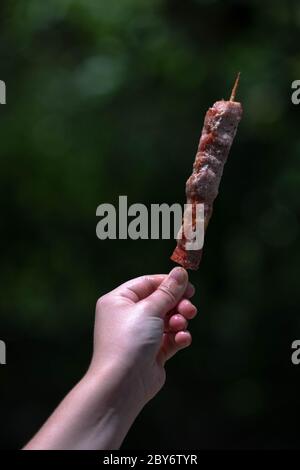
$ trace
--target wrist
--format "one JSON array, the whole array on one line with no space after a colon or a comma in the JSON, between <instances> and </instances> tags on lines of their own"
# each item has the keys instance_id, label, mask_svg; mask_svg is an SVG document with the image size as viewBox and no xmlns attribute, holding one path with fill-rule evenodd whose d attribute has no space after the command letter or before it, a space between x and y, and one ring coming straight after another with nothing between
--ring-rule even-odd
<instances>
[{"instance_id":1,"label":"wrist","mask_svg":"<svg viewBox=\"0 0 300 470\"><path fill-rule=\"evenodd\" d=\"M79 384L79 386L87 389L88 400L91 405L92 413L91 411L93 433L102 436L101 443L99 448L106 449L118 449L134 421L146 403L137 392L136 380L133 373L125 373L113 365L107 364L95 370L94 368L90 368Z\"/></svg>"},{"instance_id":2,"label":"wrist","mask_svg":"<svg viewBox=\"0 0 300 470\"><path fill-rule=\"evenodd\" d=\"M103 390L104 383L107 390L109 390L109 396L110 400L116 402L120 401L122 405L126 402L128 409L133 409L141 410L149 400L145 392L145 384L149 375L151 374L147 367L140 367L138 361L128 361L124 359L117 358L117 360L113 359L102 359L101 361L97 358L93 359L87 372L84 379L92 382L102 390Z\"/></svg>"}]
</instances>

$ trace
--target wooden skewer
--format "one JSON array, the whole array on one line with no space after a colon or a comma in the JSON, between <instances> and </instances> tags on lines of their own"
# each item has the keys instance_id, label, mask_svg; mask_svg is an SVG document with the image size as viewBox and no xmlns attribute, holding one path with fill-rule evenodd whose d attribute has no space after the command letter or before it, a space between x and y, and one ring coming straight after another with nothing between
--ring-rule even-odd
<instances>
[{"instance_id":1,"label":"wooden skewer","mask_svg":"<svg viewBox=\"0 0 300 470\"><path fill-rule=\"evenodd\" d=\"M240 73L239 71L233 87L230 98L230 101L234 101L235 99L235 97L237 89L239 82L240 77Z\"/></svg>"}]
</instances>

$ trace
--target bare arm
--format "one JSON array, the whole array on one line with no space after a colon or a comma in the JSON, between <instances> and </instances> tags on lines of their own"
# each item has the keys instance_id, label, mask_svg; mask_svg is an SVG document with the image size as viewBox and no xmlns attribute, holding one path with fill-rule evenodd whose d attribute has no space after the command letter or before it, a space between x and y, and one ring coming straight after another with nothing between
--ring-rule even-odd
<instances>
[{"instance_id":1,"label":"bare arm","mask_svg":"<svg viewBox=\"0 0 300 470\"><path fill-rule=\"evenodd\" d=\"M133 422L143 407L161 388L165 381L165 364L177 351L191 344L191 334L186 330L188 321L196 315L196 309L189 299L193 294L195 289L188 282L187 272L182 268L174 268L169 275L149 275L131 280L102 297L97 301L94 340L94 352L90 366L85 376L70 392L35 436L24 448L25 450L50 449L115 449L119 448Z\"/></svg>"}]
</instances>

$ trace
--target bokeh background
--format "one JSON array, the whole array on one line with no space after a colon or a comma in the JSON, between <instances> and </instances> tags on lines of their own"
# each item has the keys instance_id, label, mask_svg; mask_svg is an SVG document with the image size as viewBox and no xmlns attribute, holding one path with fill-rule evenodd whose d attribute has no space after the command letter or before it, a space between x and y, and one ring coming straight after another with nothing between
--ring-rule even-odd
<instances>
[{"instance_id":1,"label":"bokeh background","mask_svg":"<svg viewBox=\"0 0 300 470\"><path fill-rule=\"evenodd\" d=\"M201 269L190 276L197 289L195 300L200 312L192 327L193 345L169 364L166 388L143 410L123 445L124 449L152 449L283 448L299 446L300 392L300 367L291 365L291 342L300 338L299 240L300 178L300 107L291 104L291 82L300 78L300 6L298 1L150 0L22 0L18 1L0 0L0 78L7 84L7 104L0 107L1 275L0 338L7 343L7 366L0 366L0 443L2 449L16 449L23 445L85 371L91 354L95 299L127 279L146 273L167 272L173 266L169 258L175 243L171 240L99 241L96 237L96 207L103 202L117 204L119 195L127 195L130 203L184 203L184 186L191 169L206 110L215 100L228 97L237 72L242 71L238 97L244 106L244 116L226 168L208 232Z\"/></svg>"}]
</instances>

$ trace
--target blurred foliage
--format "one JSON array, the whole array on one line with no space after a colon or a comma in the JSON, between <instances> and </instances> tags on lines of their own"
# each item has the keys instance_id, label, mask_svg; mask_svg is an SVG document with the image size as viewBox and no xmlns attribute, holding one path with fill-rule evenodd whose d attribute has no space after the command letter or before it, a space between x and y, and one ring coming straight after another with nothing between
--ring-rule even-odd
<instances>
[{"instance_id":1,"label":"blurred foliage","mask_svg":"<svg viewBox=\"0 0 300 470\"><path fill-rule=\"evenodd\" d=\"M129 203L184 202L184 183L190 173L206 109L217 99L228 97L238 69L242 72L238 97L244 106L244 116L226 168L208 233L201 269L190 276L197 289L195 300L200 312L192 327L194 344L169 364L166 389L143 411L124 444L124 448L188 448L298 447L299 371L290 361L290 342L300 337L299 232L300 137L298 131L300 108L291 104L291 81L300 78L300 55L299 48L300 4L296 0L283 2L200 0L47 0L0 1L0 40L1 78L7 84L7 105L0 108L2 235L1 276L1 338L7 342L7 366L0 369L1 399L1 447L18 448L29 438L85 370L90 356L94 306L97 297L125 280L148 272L167 272L172 265L168 258L174 246L173 240L100 241L95 237L96 207L103 202L117 203L119 195L128 194Z\"/></svg>"}]
</instances>

